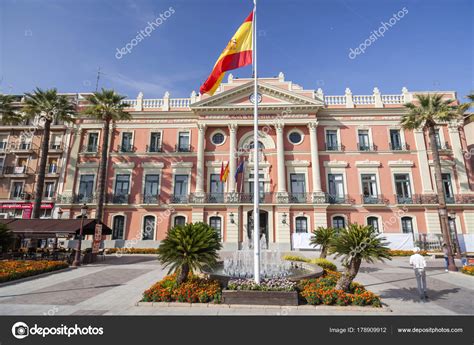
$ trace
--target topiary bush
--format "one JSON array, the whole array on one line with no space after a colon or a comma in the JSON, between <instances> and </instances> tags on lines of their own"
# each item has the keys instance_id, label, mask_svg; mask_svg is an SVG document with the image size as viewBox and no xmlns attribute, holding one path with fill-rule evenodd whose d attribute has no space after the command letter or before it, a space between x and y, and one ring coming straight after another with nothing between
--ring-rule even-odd
<instances>
[{"instance_id":1,"label":"topiary bush","mask_svg":"<svg viewBox=\"0 0 474 345\"><path fill-rule=\"evenodd\" d=\"M333 271L337 271L337 266L329 260L321 258L316 258L309 261L311 264L315 264L326 270Z\"/></svg>"}]
</instances>

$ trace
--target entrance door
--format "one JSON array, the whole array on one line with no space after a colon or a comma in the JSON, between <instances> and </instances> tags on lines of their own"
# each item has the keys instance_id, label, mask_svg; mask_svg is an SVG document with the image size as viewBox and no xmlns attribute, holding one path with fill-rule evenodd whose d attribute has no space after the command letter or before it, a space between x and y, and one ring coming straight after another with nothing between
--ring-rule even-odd
<instances>
[{"instance_id":1,"label":"entrance door","mask_svg":"<svg viewBox=\"0 0 474 345\"><path fill-rule=\"evenodd\" d=\"M267 242L267 248L268 246L269 237L268 234L268 212L266 211L260 211L259 213L260 235L260 239L265 233L265 237ZM250 239L252 234L253 234L253 210L247 213L247 233L248 239Z\"/></svg>"}]
</instances>

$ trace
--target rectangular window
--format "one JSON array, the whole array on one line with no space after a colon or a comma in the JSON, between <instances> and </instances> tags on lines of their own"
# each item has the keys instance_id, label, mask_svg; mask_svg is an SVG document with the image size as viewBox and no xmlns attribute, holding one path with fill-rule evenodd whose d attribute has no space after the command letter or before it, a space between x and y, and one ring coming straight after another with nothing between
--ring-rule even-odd
<instances>
[{"instance_id":1,"label":"rectangular window","mask_svg":"<svg viewBox=\"0 0 474 345\"><path fill-rule=\"evenodd\" d=\"M391 150L402 150L402 145L401 141L400 130L396 129L391 129L390 132L390 140Z\"/></svg>"},{"instance_id":2,"label":"rectangular window","mask_svg":"<svg viewBox=\"0 0 474 345\"><path fill-rule=\"evenodd\" d=\"M51 158L53 159L49 159L47 169L47 173L50 174L54 174L58 172L58 162L57 158Z\"/></svg>"},{"instance_id":3,"label":"rectangular window","mask_svg":"<svg viewBox=\"0 0 474 345\"><path fill-rule=\"evenodd\" d=\"M124 152L132 152L133 144L132 146L132 141L133 133L131 132L123 132L122 135L122 140L121 151Z\"/></svg>"},{"instance_id":4,"label":"rectangular window","mask_svg":"<svg viewBox=\"0 0 474 345\"><path fill-rule=\"evenodd\" d=\"M224 183L220 181L220 174L211 174L210 177L210 201L213 202L222 202L223 200L224 187Z\"/></svg>"},{"instance_id":5,"label":"rectangular window","mask_svg":"<svg viewBox=\"0 0 474 345\"><path fill-rule=\"evenodd\" d=\"M18 199L22 198L23 192L23 182L13 182L11 192L11 198L14 199Z\"/></svg>"},{"instance_id":6,"label":"rectangular window","mask_svg":"<svg viewBox=\"0 0 474 345\"><path fill-rule=\"evenodd\" d=\"M295 232L298 233L307 233L308 227L307 222L307 218L305 217L297 217L295 221Z\"/></svg>"},{"instance_id":7,"label":"rectangular window","mask_svg":"<svg viewBox=\"0 0 474 345\"><path fill-rule=\"evenodd\" d=\"M160 152L161 150L161 132L152 132L150 138L149 152Z\"/></svg>"},{"instance_id":8,"label":"rectangular window","mask_svg":"<svg viewBox=\"0 0 474 345\"><path fill-rule=\"evenodd\" d=\"M0 174L2 173L5 162L5 157L0 157Z\"/></svg>"},{"instance_id":9,"label":"rectangular window","mask_svg":"<svg viewBox=\"0 0 474 345\"><path fill-rule=\"evenodd\" d=\"M443 187L447 203L453 203L454 201L454 197L452 185L451 176L449 173L443 173L442 176Z\"/></svg>"},{"instance_id":10,"label":"rectangular window","mask_svg":"<svg viewBox=\"0 0 474 345\"><path fill-rule=\"evenodd\" d=\"M98 148L98 141L99 133L93 132L94 133L89 133L88 138L88 142L86 150L86 152L97 152Z\"/></svg>"},{"instance_id":11,"label":"rectangular window","mask_svg":"<svg viewBox=\"0 0 474 345\"><path fill-rule=\"evenodd\" d=\"M57 150L61 149L61 145L62 137L61 135L54 134L51 136L51 140L50 147L52 150Z\"/></svg>"},{"instance_id":12,"label":"rectangular window","mask_svg":"<svg viewBox=\"0 0 474 345\"><path fill-rule=\"evenodd\" d=\"M55 183L53 182L45 182L44 189L44 197L47 198L53 198L54 196Z\"/></svg>"},{"instance_id":13,"label":"rectangular window","mask_svg":"<svg viewBox=\"0 0 474 345\"><path fill-rule=\"evenodd\" d=\"M290 188L292 195L292 201L301 202L302 202L307 199L306 198L306 194L305 175L303 174L290 174Z\"/></svg>"},{"instance_id":14,"label":"rectangular window","mask_svg":"<svg viewBox=\"0 0 474 345\"><path fill-rule=\"evenodd\" d=\"M158 203L159 189L159 175L157 174L148 174L145 176L144 197L144 203Z\"/></svg>"},{"instance_id":15,"label":"rectangular window","mask_svg":"<svg viewBox=\"0 0 474 345\"><path fill-rule=\"evenodd\" d=\"M128 203L128 198L130 183L130 175L128 174L119 174L117 175L116 176L115 187L115 191L113 199L113 203Z\"/></svg>"},{"instance_id":16,"label":"rectangular window","mask_svg":"<svg viewBox=\"0 0 474 345\"><path fill-rule=\"evenodd\" d=\"M47 219L52 218L52 209L43 209L41 210L40 211L40 218L43 219Z\"/></svg>"},{"instance_id":17,"label":"rectangular window","mask_svg":"<svg viewBox=\"0 0 474 345\"><path fill-rule=\"evenodd\" d=\"M174 192L175 196L186 196L188 193L188 175L175 175L175 179Z\"/></svg>"},{"instance_id":18,"label":"rectangular window","mask_svg":"<svg viewBox=\"0 0 474 345\"><path fill-rule=\"evenodd\" d=\"M178 151L181 152L189 152L190 150L190 133L188 132L179 132L178 147Z\"/></svg>"},{"instance_id":19,"label":"rectangular window","mask_svg":"<svg viewBox=\"0 0 474 345\"><path fill-rule=\"evenodd\" d=\"M330 174L328 175L329 191L329 197L331 202L339 202L344 200L344 184L343 175L341 174Z\"/></svg>"},{"instance_id":20,"label":"rectangular window","mask_svg":"<svg viewBox=\"0 0 474 345\"><path fill-rule=\"evenodd\" d=\"M81 175L80 179L78 196L79 202L85 202L88 200L90 200L93 194L94 186L94 176L96 175Z\"/></svg>"},{"instance_id":21,"label":"rectangular window","mask_svg":"<svg viewBox=\"0 0 474 345\"><path fill-rule=\"evenodd\" d=\"M436 143L437 148L440 149L442 148L442 146L440 134L440 129L435 129L435 133Z\"/></svg>"},{"instance_id":22,"label":"rectangular window","mask_svg":"<svg viewBox=\"0 0 474 345\"><path fill-rule=\"evenodd\" d=\"M326 150L329 151L338 151L338 147L337 130L327 130L326 133Z\"/></svg>"},{"instance_id":23,"label":"rectangular window","mask_svg":"<svg viewBox=\"0 0 474 345\"><path fill-rule=\"evenodd\" d=\"M5 151L7 147L7 143L8 137L4 136L0 136L0 151Z\"/></svg>"},{"instance_id":24,"label":"rectangular window","mask_svg":"<svg viewBox=\"0 0 474 345\"><path fill-rule=\"evenodd\" d=\"M374 174L362 174L361 177L362 191L363 193L364 203L373 203L378 200L377 199L377 186L376 175Z\"/></svg>"},{"instance_id":25,"label":"rectangular window","mask_svg":"<svg viewBox=\"0 0 474 345\"><path fill-rule=\"evenodd\" d=\"M369 131L367 130L359 130L358 132L358 136L359 150L362 151L369 151L370 149Z\"/></svg>"},{"instance_id":26,"label":"rectangular window","mask_svg":"<svg viewBox=\"0 0 474 345\"><path fill-rule=\"evenodd\" d=\"M395 174L394 176L395 182L395 186L398 203L410 203L412 202L411 197L411 186L409 174Z\"/></svg>"}]
</instances>

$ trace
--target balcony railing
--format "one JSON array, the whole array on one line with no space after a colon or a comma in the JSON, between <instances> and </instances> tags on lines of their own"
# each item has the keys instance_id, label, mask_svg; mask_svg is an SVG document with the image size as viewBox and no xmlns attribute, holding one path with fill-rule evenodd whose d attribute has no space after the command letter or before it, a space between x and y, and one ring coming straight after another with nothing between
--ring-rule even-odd
<instances>
[{"instance_id":1,"label":"balcony railing","mask_svg":"<svg viewBox=\"0 0 474 345\"><path fill-rule=\"evenodd\" d=\"M62 145L61 143L57 144L59 143L55 143L51 144L49 149L53 151L59 151L63 149Z\"/></svg>"},{"instance_id":2,"label":"balcony railing","mask_svg":"<svg viewBox=\"0 0 474 345\"><path fill-rule=\"evenodd\" d=\"M388 200L382 195L361 195L361 199L363 204L376 205L380 205L387 204L388 202Z\"/></svg>"},{"instance_id":3,"label":"balcony railing","mask_svg":"<svg viewBox=\"0 0 474 345\"><path fill-rule=\"evenodd\" d=\"M192 145L175 145L175 152L192 152L193 150L193 149Z\"/></svg>"},{"instance_id":4,"label":"balcony railing","mask_svg":"<svg viewBox=\"0 0 474 345\"><path fill-rule=\"evenodd\" d=\"M352 204L355 202L348 196L350 195L334 195L328 194L327 197L327 202L330 204Z\"/></svg>"},{"instance_id":5,"label":"balcony railing","mask_svg":"<svg viewBox=\"0 0 474 345\"><path fill-rule=\"evenodd\" d=\"M163 152L163 149L161 145L160 146L148 145L146 147L146 152L153 153L159 152Z\"/></svg>"},{"instance_id":6,"label":"balcony railing","mask_svg":"<svg viewBox=\"0 0 474 345\"><path fill-rule=\"evenodd\" d=\"M377 146L374 144L362 144L358 143L358 150L361 151L368 152L372 152L377 151Z\"/></svg>"},{"instance_id":7,"label":"balcony railing","mask_svg":"<svg viewBox=\"0 0 474 345\"><path fill-rule=\"evenodd\" d=\"M159 204L160 200L160 199L159 195L155 195L145 194L141 196L141 199L143 204L154 205Z\"/></svg>"},{"instance_id":8,"label":"balcony railing","mask_svg":"<svg viewBox=\"0 0 474 345\"><path fill-rule=\"evenodd\" d=\"M10 146L10 150L16 152L29 152L35 149L37 147L30 143L26 143L22 142L24 143L12 143Z\"/></svg>"},{"instance_id":9,"label":"balcony railing","mask_svg":"<svg viewBox=\"0 0 474 345\"><path fill-rule=\"evenodd\" d=\"M410 149L409 145L405 143L406 144L395 144L390 142L389 145L391 151L408 151Z\"/></svg>"},{"instance_id":10,"label":"balcony railing","mask_svg":"<svg viewBox=\"0 0 474 345\"><path fill-rule=\"evenodd\" d=\"M312 201L312 194L308 193L289 193L288 196L288 202L291 203L311 203Z\"/></svg>"},{"instance_id":11,"label":"balcony railing","mask_svg":"<svg viewBox=\"0 0 474 345\"><path fill-rule=\"evenodd\" d=\"M451 147L449 143L447 142L443 142L445 143L437 144L438 150L451 150Z\"/></svg>"},{"instance_id":12,"label":"balcony railing","mask_svg":"<svg viewBox=\"0 0 474 345\"><path fill-rule=\"evenodd\" d=\"M342 145L334 144L327 144L326 142L325 146L325 150L328 151L330 151L341 152L345 150L345 146L341 144Z\"/></svg>"},{"instance_id":13,"label":"balcony railing","mask_svg":"<svg viewBox=\"0 0 474 345\"><path fill-rule=\"evenodd\" d=\"M125 153L129 153L136 152L137 150L135 146L131 145L118 145L117 148L117 152Z\"/></svg>"},{"instance_id":14,"label":"balcony railing","mask_svg":"<svg viewBox=\"0 0 474 345\"><path fill-rule=\"evenodd\" d=\"M51 164L46 167L46 173L49 174L57 174L59 170L57 164Z\"/></svg>"},{"instance_id":15,"label":"balcony railing","mask_svg":"<svg viewBox=\"0 0 474 345\"><path fill-rule=\"evenodd\" d=\"M186 204L190 203L190 195L180 195L172 194L174 195L170 195L170 203L175 204Z\"/></svg>"},{"instance_id":16,"label":"balcony railing","mask_svg":"<svg viewBox=\"0 0 474 345\"><path fill-rule=\"evenodd\" d=\"M7 166L5 167L4 168L4 174L7 175L18 175L31 174L32 172L30 168L26 166Z\"/></svg>"},{"instance_id":17,"label":"balcony railing","mask_svg":"<svg viewBox=\"0 0 474 345\"><path fill-rule=\"evenodd\" d=\"M129 202L129 194L125 194L119 193L115 194L115 193L113 194L109 194L107 200L109 203L116 204L128 204Z\"/></svg>"},{"instance_id":18,"label":"balcony railing","mask_svg":"<svg viewBox=\"0 0 474 345\"><path fill-rule=\"evenodd\" d=\"M97 153L98 151L98 146L96 145L85 145L81 148L81 152L84 153Z\"/></svg>"},{"instance_id":19,"label":"balcony railing","mask_svg":"<svg viewBox=\"0 0 474 345\"><path fill-rule=\"evenodd\" d=\"M17 193L11 192L9 198L12 200L31 200L32 198L32 194L24 192L20 191L22 192Z\"/></svg>"}]
</instances>

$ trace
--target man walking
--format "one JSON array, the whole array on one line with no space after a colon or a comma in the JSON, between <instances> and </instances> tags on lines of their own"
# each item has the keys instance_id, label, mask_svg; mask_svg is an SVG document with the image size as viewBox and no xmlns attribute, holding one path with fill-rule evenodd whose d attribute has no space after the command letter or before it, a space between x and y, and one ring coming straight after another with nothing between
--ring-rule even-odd
<instances>
[{"instance_id":1,"label":"man walking","mask_svg":"<svg viewBox=\"0 0 474 345\"><path fill-rule=\"evenodd\" d=\"M415 277L416 277L419 294L422 301L425 302L428 297L427 292L426 278L425 267L427 266L426 261L423 256L419 254L420 250L420 247L414 247L414 254L410 256L410 260L409 261L413 268L415 272Z\"/></svg>"}]
</instances>

